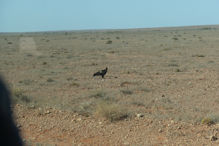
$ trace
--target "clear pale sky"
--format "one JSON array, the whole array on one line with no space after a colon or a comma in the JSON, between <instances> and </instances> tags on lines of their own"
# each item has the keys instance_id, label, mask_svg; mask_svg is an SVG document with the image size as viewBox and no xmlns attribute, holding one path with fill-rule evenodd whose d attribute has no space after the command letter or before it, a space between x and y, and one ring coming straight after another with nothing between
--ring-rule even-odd
<instances>
[{"instance_id":1,"label":"clear pale sky","mask_svg":"<svg viewBox=\"0 0 219 146\"><path fill-rule=\"evenodd\" d=\"M19 32L40 31L63 30L73 30L96 29L114 29L137 28L159 27L182 26L196 25L219 24L219 0L0 0L0 32Z\"/></svg>"}]
</instances>

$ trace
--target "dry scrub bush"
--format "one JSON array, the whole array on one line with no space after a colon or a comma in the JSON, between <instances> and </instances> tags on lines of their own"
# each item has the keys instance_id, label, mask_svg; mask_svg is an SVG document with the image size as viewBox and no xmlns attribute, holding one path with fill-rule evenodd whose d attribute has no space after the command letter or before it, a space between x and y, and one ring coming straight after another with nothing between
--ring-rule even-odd
<instances>
[{"instance_id":1,"label":"dry scrub bush","mask_svg":"<svg viewBox=\"0 0 219 146\"><path fill-rule=\"evenodd\" d=\"M201 121L202 124L209 125L209 126L214 124L215 122L214 123L213 119L209 118L203 118Z\"/></svg>"},{"instance_id":2,"label":"dry scrub bush","mask_svg":"<svg viewBox=\"0 0 219 146\"><path fill-rule=\"evenodd\" d=\"M211 125L218 123L219 123L219 118L218 114L211 114L209 115L208 115L201 120L201 124L205 124L210 126Z\"/></svg>"},{"instance_id":3,"label":"dry scrub bush","mask_svg":"<svg viewBox=\"0 0 219 146\"><path fill-rule=\"evenodd\" d=\"M133 91L129 90L121 90L121 92L125 95L129 95L133 94Z\"/></svg>"},{"instance_id":4,"label":"dry scrub bush","mask_svg":"<svg viewBox=\"0 0 219 146\"><path fill-rule=\"evenodd\" d=\"M13 93L12 103L16 103L15 104L20 102L25 103L30 103L31 102L31 98L29 96L25 95L23 90L18 88L14 89L12 93Z\"/></svg>"},{"instance_id":5,"label":"dry scrub bush","mask_svg":"<svg viewBox=\"0 0 219 146\"><path fill-rule=\"evenodd\" d=\"M97 116L103 117L112 122L124 119L128 117L128 113L127 110L120 105L113 103L112 103L105 101L101 101L97 103L96 107L96 111L95 111Z\"/></svg>"}]
</instances>

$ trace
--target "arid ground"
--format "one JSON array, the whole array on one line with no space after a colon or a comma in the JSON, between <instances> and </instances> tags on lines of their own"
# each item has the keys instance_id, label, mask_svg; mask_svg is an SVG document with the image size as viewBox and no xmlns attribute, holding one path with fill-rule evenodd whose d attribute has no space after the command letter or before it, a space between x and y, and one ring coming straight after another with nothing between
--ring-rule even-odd
<instances>
[{"instance_id":1,"label":"arid ground","mask_svg":"<svg viewBox=\"0 0 219 146\"><path fill-rule=\"evenodd\" d=\"M8 83L12 93L14 117L26 145L144 145L219 145L219 100L219 26L194 26L192 27L165 28L122 30L72 31L25 33L0 33L0 73ZM93 77L93 73L108 66L108 71L104 79L100 77Z\"/></svg>"}]
</instances>

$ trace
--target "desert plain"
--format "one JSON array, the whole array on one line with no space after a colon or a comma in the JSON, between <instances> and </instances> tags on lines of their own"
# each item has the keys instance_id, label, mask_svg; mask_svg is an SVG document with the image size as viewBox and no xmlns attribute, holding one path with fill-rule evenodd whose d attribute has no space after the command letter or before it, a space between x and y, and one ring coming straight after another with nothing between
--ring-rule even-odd
<instances>
[{"instance_id":1,"label":"desert plain","mask_svg":"<svg viewBox=\"0 0 219 146\"><path fill-rule=\"evenodd\" d=\"M219 145L219 100L219 25L210 26L195 26L185 27L109 30L60 31L48 32L12 33L0 33L0 73L8 84L12 94L12 108L17 126L26 145L153 145ZM98 77L93 77L93 73L108 67L108 71L104 78Z\"/></svg>"}]
</instances>

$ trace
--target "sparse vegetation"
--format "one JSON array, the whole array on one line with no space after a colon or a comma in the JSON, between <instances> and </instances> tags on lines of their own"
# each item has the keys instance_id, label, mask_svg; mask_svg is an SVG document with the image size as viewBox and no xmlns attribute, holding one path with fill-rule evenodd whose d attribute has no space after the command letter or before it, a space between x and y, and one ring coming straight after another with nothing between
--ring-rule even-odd
<instances>
[{"instance_id":1,"label":"sparse vegetation","mask_svg":"<svg viewBox=\"0 0 219 146\"><path fill-rule=\"evenodd\" d=\"M171 38L174 40L178 40L178 38L176 37Z\"/></svg>"},{"instance_id":2,"label":"sparse vegetation","mask_svg":"<svg viewBox=\"0 0 219 146\"><path fill-rule=\"evenodd\" d=\"M137 83L126 81L123 82L119 85L122 87L124 87L130 85L136 85Z\"/></svg>"},{"instance_id":3,"label":"sparse vegetation","mask_svg":"<svg viewBox=\"0 0 219 146\"><path fill-rule=\"evenodd\" d=\"M215 123L213 120L214 119L212 119L208 117L209 118L203 118L201 121L202 124L205 124L209 126Z\"/></svg>"},{"instance_id":4,"label":"sparse vegetation","mask_svg":"<svg viewBox=\"0 0 219 146\"><path fill-rule=\"evenodd\" d=\"M109 51L109 53L114 54L116 52L112 50L113 51Z\"/></svg>"},{"instance_id":5,"label":"sparse vegetation","mask_svg":"<svg viewBox=\"0 0 219 146\"><path fill-rule=\"evenodd\" d=\"M212 60L211 60L209 61L207 62L209 63L216 63Z\"/></svg>"},{"instance_id":6,"label":"sparse vegetation","mask_svg":"<svg viewBox=\"0 0 219 146\"><path fill-rule=\"evenodd\" d=\"M73 77L69 77L65 80L70 81L74 80L74 78Z\"/></svg>"},{"instance_id":7,"label":"sparse vegetation","mask_svg":"<svg viewBox=\"0 0 219 146\"><path fill-rule=\"evenodd\" d=\"M182 70L178 68L174 71L178 72L182 72Z\"/></svg>"},{"instance_id":8,"label":"sparse vegetation","mask_svg":"<svg viewBox=\"0 0 219 146\"><path fill-rule=\"evenodd\" d=\"M127 110L120 105L117 104L104 101L99 101L99 102L96 106L96 111L95 109L96 115L97 115L101 117L105 118L110 121L112 122L120 120L122 120L128 117L128 113Z\"/></svg>"},{"instance_id":9,"label":"sparse vegetation","mask_svg":"<svg viewBox=\"0 0 219 146\"><path fill-rule=\"evenodd\" d=\"M81 115L88 117L88 116L92 115L92 113L95 107L95 103L89 101L81 103L79 107L77 107L79 108L74 111Z\"/></svg>"},{"instance_id":10,"label":"sparse vegetation","mask_svg":"<svg viewBox=\"0 0 219 146\"><path fill-rule=\"evenodd\" d=\"M69 84L71 85L69 86L74 87L79 87L81 85L79 83L73 82Z\"/></svg>"},{"instance_id":11,"label":"sparse vegetation","mask_svg":"<svg viewBox=\"0 0 219 146\"><path fill-rule=\"evenodd\" d=\"M97 66L99 64L95 63L91 63L91 66Z\"/></svg>"},{"instance_id":12,"label":"sparse vegetation","mask_svg":"<svg viewBox=\"0 0 219 146\"><path fill-rule=\"evenodd\" d=\"M217 31L199 30L199 26L194 32L193 28L176 30L178 28L154 31L154 29L146 30L123 30L117 33L106 33L103 31L93 32L85 31L71 31L66 37L65 32L24 33L22 37L32 37L35 43L38 53L26 52L31 50L22 50L19 44L20 38L20 34L0 34L0 40L1 44L0 48L0 72L8 82L12 90L16 87L12 99L19 103L14 106L16 112L18 121L28 125L21 125L21 130L28 128L33 131L29 136L37 138L33 141L38 141L39 137L33 134L40 134L51 139L50 134L55 134L60 130L60 136L66 136L66 142L69 137L64 134L68 133L71 140L80 135L83 139L87 138L91 135L95 137L92 141L101 135L95 135L95 131L101 131L105 138L112 132L119 132L110 136L110 138L120 135L120 130L112 130L121 126L124 134L130 130L133 135L140 132L149 135L148 131L152 130L152 137L160 129L162 135L176 145L181 144L178 140L190 139L196 137L193 132L201 135L197 138L203 138L209 130L215 128L215 125L211 127L205 126L214 123L218 123L218 107L219 99L217 99L218 91L218 48L219 44ZM109 71L104 79L100 77L94 78L93 73L107 66L109 67ZM130 119L111 124L107 121L116 121L130 116L130 113L134 115L141 113L145 116L141 118L134 117ZM37 112L40 107L44 109L39 117ZM34 108L25 109L27 105L33 105ZM212 116L206 116L207 112L216 114ZM183 139L179 138L179 134L185 134ZM129 143L132 136L130 135L127 140ZM44 113L49 109L48 115ZM54 126L58 128L54 132ZM74 138L70 135L76 134ZM178 41L173 40L174 36ZM9 40L13 45L8 44ZM54 136L54 141L58 134ZM193 125L194 121L198 123ZM118 143L120 146L124 143ZM196 145L190 143L187 145ZM82 131L87 128L86 132ZM109 41L109 45L105 44ZM167 145L171 143L164 143Z\"/></svg>"},{"instance_id":13,"label":"sparse vegetation","mask_svg":"<svg viewBox=\"0 0 219 146\"><path fill-rule=\"evenodd\" d=\"M208 126L215 124L219 122L219 116L216 114L212 114L208 115L203 118L202 117L201 124L210 125Z\"/></svg>"},{"instance_id":14,"label":"sparse vegetation","mask_svg":"<svg viewBox=\"0 0 219 146\"><path fill-rule=\"evenodd\" d=\"M213 28L209 27L205 27L201 28L201 30L211 30Z\"/></svg>"},{"instance_id":15,"label":"sparse vegetation","mask_svg":"<svg viewBox=\"0 0 219 146\"><path fill-rule=\"evenodd\" d=\"M26 80L19 81L20 84L29 85L30 85L35 81L28 79L24 79Z\"/></svg>"},{"instance_id":16,"label":"sparse vegetation","mask_svg":"<svg viewBox=\"0 0 219 146\"><path fill-rule=\"evenodd\" d=\"M47 82L53 82L55 81L51 78L49 78L48 77Z\"/></svg>"},{"instance_id":17,"label":"sparse vegetation","mask_svg":"<svg viewBox=\"0 0 219 146\"><path fill-rule=\"evenodd\" d=\"M192 55L192 57L205 57L205 55L201 54L194 54L196 55Z\"/></svg>"},{"instance_id":18,"label":"sparse vegetation","mask_svg":"<svg viewBox=\"0 0 219 146\"><path fill-rule=\"evenodd\" d=\"M163 51L168 51L172 49L169 48L164 48Z\"/></svg>"},{"instance_id":19,"label":"sparse vegetation","mask_svg":"<svg viewBox=\"0 0 219 146\"><path fill-rule=\"evenodd\" d=\"M130 95L133 94L133 91L129 90L121 90L122 93L126 95Z\"/></svg>"},{"instance_id":20,"label":"sparse vegetation","mask_svg":"<svg viewBox=\"0 0 219 146\"><path fill-rule=\"evenodd\" d=\"M111 97L105 92L103 91L96 91L89 97L101 100L109 101L113 101L115 99Z\"/></svg>"},{"instance_id":21,"label":"sparse vegetation","mask_svg":"<svg viewBox=\"0 0 219 146\"><path fill-rule=\"evenodd\" d=\"M131 103L134 105L139 106L145 106L145 104L139 101L135 101Z\"/></svg>"},{"instance_id":22,"label":"sparse vegetation","mask_svg":"<svg viewBox=\"0 0 219 146\"><path fill-rule=\"evenodd\" d=\"M31 102L31 98L29 96L25 95L23 90L18 88L14 89L12 93L13 93L13 96L12 101L14 104L19 103L25 103L26 104Z\"/></svg>"},{"instance_id":23,"label":"sparse vegetation","mask_svg":"<svg viewBox=\"0 0 219 146\"><path fill-rule=\"evenodd\" d=\"M105 43L108 44L112 44L112 42L113 41L109 40Z\"/></svg>"},{"instance_id":24,"label":"sparse vegetation","mask_svg":"<svg viewBox=\"0 0 219 146\"><path fill-rule=\"evenodd\" d=\"M173 67L178 67L179 65L175 63L171 63L169 64L168 65L168 66Z\"/></svg>"},{"instance_id":25,"label":"sparse vegetation","mask_svg":"<svg viewBox=\"0 0 219 146\"><path fill-rule=\"evenodd\" d=\"M146 92L151 92L151 89L144 87L145 88L141 88L140 90Z\"/></svg>"}]
</instances>

